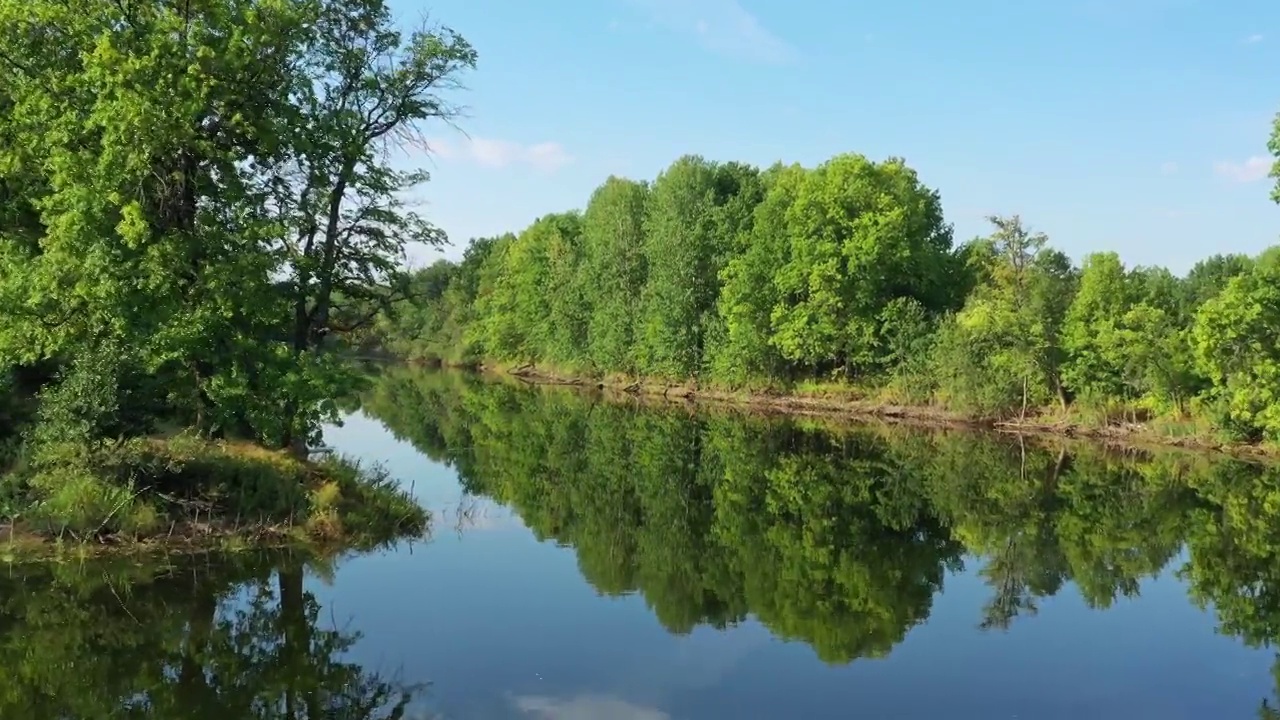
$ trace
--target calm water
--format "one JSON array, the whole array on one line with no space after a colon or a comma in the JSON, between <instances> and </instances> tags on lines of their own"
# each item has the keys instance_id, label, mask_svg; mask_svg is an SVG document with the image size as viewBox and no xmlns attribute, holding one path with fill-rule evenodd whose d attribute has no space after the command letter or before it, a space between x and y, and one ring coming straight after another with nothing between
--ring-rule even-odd
<instances>
[{"instance_id":1,"label":"calm water","mask_svg":"<svg viewBox=\"0 0 1280 720\"><path fill-rule=\"evenodd\" d=\"M1273 718L1279 664L1268 644L1280 637L1280 474L1242 462L1213 462L1189 456L1121 457L1086 446L1035 448L1012 439L879 428L828 429L814 423L628 407L565 391L477 383L461 376L394 370L383 376L342 427L328 429L325 440L347 454L386 465L437 514L432 540L380 553L305 565L288 556L184 559L162 567L123 563L27 568L0 579L4 679L0 680L0 718L484 718L665 720L679 718Z\"/></svg>"}]
</instances>

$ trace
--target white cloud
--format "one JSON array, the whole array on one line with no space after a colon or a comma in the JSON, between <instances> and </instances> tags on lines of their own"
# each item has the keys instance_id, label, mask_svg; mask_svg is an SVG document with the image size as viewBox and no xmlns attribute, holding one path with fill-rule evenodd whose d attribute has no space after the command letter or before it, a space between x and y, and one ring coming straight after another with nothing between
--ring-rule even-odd
<instances>
[{"instance_id":1,"label":"white cloud","mask_svg":"<svg viewBox=\"0 0 1280 720\"><path fill-rule=\"evenodd\" d=\"M1261 42L1265 37L1261 34L1252 34L1243 39L1243 44L1256 44Z\"/></svg>"},{"instance_id":2,"label":"white cloud","mask_svg":"<svg viewBox=\"0 0 1280 720\"><path fill-rule=\"evenodd\" d=\"M1170 161L1162 163L1160 167L1161 173L1166 176L1175 174L1179 170L1177 163Z\"/></svg>"},{"instance_id":3,"label":"white cloud","mask_svg":"<svg viewBox=\"0 0 1280 720\"><path fill-rule=\"evenodd\" d=\"M648 14L653 21L671 30L692 36L708 50L741 59L778 64L793 61L797 54L794 48L764 27L757 18L736 0L626 0L631 4Z\"/></svg>"},{"instance_id":4,"label":"white cloud","mask_svg":"<svg viewBox=\"0 0 1280 720\"><path fill-rule=\"evenodd\" d=\"M610 718L616 720L670 720L670 715L660 710L640 706L615 698L585 695L566 700L536 696L522 696L514 698L514 703L519 710L526 714L546 720L594 720L598 718Z\"/></svg>"},{"instance_id":5,"label":"white cloud","mask_svg":"<svg viewBox=\"0 0 1280 720\"><path fill-rule=\"evenodd\" d=\"M560 143L548 141L527 145L500 139L473 137L455 141L436 139L428 142L428 146L433 153L442 159L468 161L490 168L502 168L521 165L529 166L545 172L553 172L572 162L573 158Z\"/></svg>"},{"instance_id":6,"label":"white cloud","mask_svg":"<svg viewBox=\"0 0 1280 720\"><path fill-rule=\"evenodd\" d=\"M1214 164L1214 171L1216 175L1237 183L1251 183L1267 178L1272 168L1273 162L1271 158L1264 156L1253 156L1242 162L1226 161L1219 161Z\"/></svg>"}]
</instances>

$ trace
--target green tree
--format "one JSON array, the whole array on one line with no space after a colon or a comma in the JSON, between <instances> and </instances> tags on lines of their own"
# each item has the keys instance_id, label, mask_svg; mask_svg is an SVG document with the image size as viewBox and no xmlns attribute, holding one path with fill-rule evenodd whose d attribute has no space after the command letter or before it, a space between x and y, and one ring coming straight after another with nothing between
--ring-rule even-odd
<instances>
[{"instance_id":1,"label":"green tree","mask_svg":"<svg viewBox=\"0 0 1280 720\"><path fill-rule=\"evenodd\" d=\"M589 364L588 345L588 326L590 319L590 310L586 300L587 284L591 277L583 273L583 249L582 216L576 212L552 216L545 243L548 267L546 283L542 290L547 295L548 311L544 324L541 355L552 362L571 367L580 367Z\"/></svg>"},{"instance_id":2,"label":"green tree","mask_svg":"<svg viewBox=\"0 0 1280 720\"><path fill-rule=\"evenodd\" d=\"M1067 311L1062 330L1063 349L1066 355L1062 379L1076 395L1097 403L1113 399L1126 399L1132 395L1125 375L1128 349L1124 332L1124 319L1137 300L1134 283L1116 252L1107 252L1088 255L1082 264L1078 290Z\"/></svg>"},{"instance_id":3,"label":"green tree","mask_svg":"<svg viewBox=\"0 0 1280 720\"><path fill-rule=\"evenodd\" d=\"M445 294L458 271L458 265L443 259L413 273L406 280L410 302L403 303L379 315L380 332L385 338L389 349L408 359L440 359L447 350L438 344L445 337L444 325L448 321L450 309L445 301Z\"/></svg>"},{"instance_id":4,"label":"green tree","mask_svg":"<svg viewBox=\"0 0 1280 720\"><path fill-rule=\"evenodd\" d=\"M654 375L675 378L691 377L701 371L709 340L717 335L719 322L715 311L719 290L719 273L727 260L734 236L749 221L754 197L757 202L761 190L754 170L737 164L719 166L695 155L680 158L662 173L653 184L644 225L645 238L644 253L648 270L643 293L643 323L637 339L639 369Z\"/></svg>"},{"instance_id":5,"label":"green tree","mask_svg":"<svg viewBox=\"0 0 1280 720\"><path fill-rule=\"evenodd\" d=\"M476 303L479 317L478 340L495 359L528 362L543 360L563 362L572 360L585 341L586 319L576 277L581 250L581 218L575 213L545 215L519 235L496 247L486 263Z\"/></svg>"},{"instance_id":6,"label":"green tree","mask_svg":"<svg viewBox=\"0 0 1280 720\"><path fill-rule=\"evenodd\" d=\"M711 366L714 378L737 384L759 378L776 378L785 373L786 364L773 341L772 314L781 301L777 283L778 274L788 261L791 249L786 216L805 180L807 171L797 164L786 166L779 164L767 170L761 177L766 191L763 200L755 209L750 232L740 232L735 240L734 249L721 273L722 288L717 307L724 330L723 340L713 348Z\"/></svg>"},{"instance_id":7,"label":"green tree","mask_svg":"<svg viewBox=\"0 0 1280 720\"><path fill-rule=\"evenodd\" d=\"M1280 439L1280 286L1280 248L1273 248L1260 255L1249 272L1231 279L1221 293L1203 305L1196 317L1194 332L1196 352L1200 368L1212 383L1212 397L1216 400L1221 426L1232 434L1251 439Z\"/></svg>"},{"instance_id":8,"label":"green tree","mask_svg":"<svg viewBox=\"0 0 1280 720\"><path fill-rule=\"evenodd\" d=\"M913 170L896 158L877 165L860 155L843 155L829 161L807 175L786 215L790 250L788 259L775 277L781 298L772 311L773 341L785 358L822 370L840 369L852 376L875 366L881 312L895 298L913 298L930 310L943 308L946 283L944 272L952 244L951 228L943 220L938 193L922 186Z\"/></svg>"},{"instance_id":9,"label":"green tree","mask_svg":"<svg viewBox=\"0 0 1280 720\"><path fill-rule=\"evenodd\" d=\"M1254 261L1251 257L1241 254L1216 254L1208 258L1197 262L1188 273L1184 281L1186 300L1189 312L1193 313L1201 306L1222 292L1232 278L1245 274L1251 269Z\"/></svg>"},{"instance_id":10,"label":"green tree","mask_svg":"<svg viewBox=\"0 0 1280 720\"><path fill-rule=\"evenodd\" d=\"M641 318L640 300L647 273L644 251L644 229L649 191L647 184L611 176L592 194L583 217L583 271L581 275L581 292L589 313L587 334L589 358L600 369L628 372L635 371L635 346L636 330Z\"/></svg>"},{"instance_id":11,"label":"green tree","mask_svg":"<svg viewBox=\"0 0 1280 720\"><path fill-rule=\"evenodd\" d=\"M470 241L442 299L444 320L437 343L440 348L440 355L452 363L470 365L484 358L484 349L471 335L470 328L478 322L476 303L480 292L483 270L495 248L510 242L513 237L509 234L495 238L480 238Z\"/></svg>"},{"instance_id":12,"label":"green tree","mask_svg":"<svg viewBox=\"0 0 1280 720\"><path fill-rule=\"evenodd\" d=\"M997 229L982 247L971 252L970 259L978 265L982 280L970 296L963 310L944 326L935 352L941 393L945 402L982 413L1003 414L1017 409L1024 416L1028 409L1055 398L1065 407L1068 398L1061 377L1063 354L1060 333L1076 282L1075 273L1065 255L1049 247L1046 235L1029 231L1018 216L988 218Z\"/></svg>"},{"instance_id":13,"label":"green tree","mask_svg":"<svg viewBox=\"0 0 1280 720\"><path fill-rule=\"evenodd\" d=\"M9 315L0 334L0 367L97 353L110 344L129 351L116 358L121 366L166 378L171 402L189 410L196 425L225 426L247 407L238 399L275 390L265 378L278 378L267 337L281 326L273 275L279 267L268 246L277 233L257 162L271 162L281 154L275 137L289 105L277 90L295 82L287 59L297 57L315 8L286 3L264 13L244 3L216 2L179 6L156 2L123 5L13 1L0 4L0 80L9 109L0 125L0 185L21 198L0 229L0 296ZM57 40L33 28L58 28Z\"/></svg>"},{"instance_id":14,"label":"green tree","mask_svg":"<svg viewBox=\"0 0 1280 720\"><path fill-rule=\"evenodd\" d=\"M200 430L217 433L250 431L266 441L301 448L350 376L321 349L326 337L357 329L403 291L401 263L405 241L439 242L441 234L404 204L403 194L426 176L393 169L387 153L427 121L455 117L444 95L476 58L468 43L447 29L429 29L406 36L398 31L383 0L164 3L155 1L116 3L5 0L0 6L0 102L7 110L0 124L0 192L13 199L0 216L0 296L11 314L0 333L0 367L70 359L119 346L120 376L162 378L150 391ZM134 391L135 403L156 400Z\"/></svg>"},{"instance_id":15,"label":"green tree","mask_svg":"<svg viewBox=\"0 0 1280 720\"><path fill-rule=\"evenodd\" d=\"M397 170L391 161L394 150L417 140L423 123L432 120L451 122L458 111L442 94L457 88L461 73L475 66L477 52L460 36L447 28L427 28L405 35L398 28L385 0L358 0L354 2L323 1L310 32L314 33L286 95L296 109L284 126L287 154L271 168L270 182L279 219L288 230L276 250L285 257L291 276L288 295L293 310L292 353L298 358L316 349L329 334L350 332L372 321L380 307L403 296L404 247L410 240L433 245L442 242L443 234L407 205L403 195L428 179L426 172ZM334 323L338 298L372 305L370 312L345 324ZM296 397L286 403L286 414L296 414L321 397ZM284 440L298 442L298 433L312 429L305 421L286 428Z\"/></svg>"}]
</instances>

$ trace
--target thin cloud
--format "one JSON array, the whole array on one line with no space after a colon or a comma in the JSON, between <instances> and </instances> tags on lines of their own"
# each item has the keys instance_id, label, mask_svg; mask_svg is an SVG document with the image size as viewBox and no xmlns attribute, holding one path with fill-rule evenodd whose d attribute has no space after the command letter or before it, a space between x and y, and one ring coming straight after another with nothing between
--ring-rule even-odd
<instances>
[{"instance_id":1,"label":"thin cloud","mask_svg":"<svg viewBox=\"0 0 1280 720\"><path fill-rule=\"evenodd\" d=\"M1169 176L1177 173L1179 168L1177 163L1170 161L1163 163L1160 167L1160 172L1164 175Z\"/></svg>"},{"instance_id":2,"label":"thin cloud","mask_svg":"<svg viewBox=\"0 0 1280 720\"><path fill-rule=\"evenodd\" d=\"M516 166L528 166L546 172L553 172L571 163L574 159L560 143L548 141L528 145L501 139L474 137L457 141L433 140L428 143L430 150L443 160L456 160L472 162L489 168L504 168Z\"/></svg>"},{"instance_id":3,"label":"thin cloud","mask_svg":"<svg viewBox=\"0 0 1280 720\"><path fill-rule=\"evenodd\" d=\"M593 720L599 718L612 718L616 720L671 720L671 715L658 709L637 705L624 700L606 696L584 695L566 699L538 696L518 696L513 699L514 706L526 715L533 716L545 720Z\"/></svg>"},{"instance_id":4,"label":"thin cloud","mask_svg":"<svg viewBox=\"0 0 1280 720\"><path fill-rule=\"evenodd\" d=\"M705 48L713 52L739 59L782 65L796 59L797 53L793 47L764 27L756 16L746 9L736 0L626 0L631 4L648 15L653 21L669 30L690 36Z\"/></svg>"},{"instance_id":5,"label":"thin cloud","mask_svg":"<svg viewBox=\"0 0 1280 720\"><path fill-rule=\"evenodd\" d=\"M1219 161L1214 164L1214 174L1235 183L1251 183L1259 181L1267 177L1272 170L1273 162L1271 158L1264 156L1253 156L1241 162L1227 161Z\"/></svg>"},{"instance_id":6,"label":"thin cloud","mask_svg":"<svg viewBox=\"0 0 1280 720\"><path fill-rule=\"evenodd\" d=\"M1256 44L1262 42L1265 37L1261 34L1253 34L1248 36L1243 39L1243 44Z\"/></svg>"}]
</instances>

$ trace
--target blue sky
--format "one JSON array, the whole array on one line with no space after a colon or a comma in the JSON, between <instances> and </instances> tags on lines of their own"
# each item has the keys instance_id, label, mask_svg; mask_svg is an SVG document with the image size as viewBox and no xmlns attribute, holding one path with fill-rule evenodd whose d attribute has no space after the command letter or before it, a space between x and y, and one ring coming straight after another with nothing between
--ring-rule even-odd
<instances>
[{"instance_id":1,"label":"blue sky","mask_svg":"<svg viewBox=\"0 0 1280 720\"><path fill-rule=\"evenodd\" d=\"M987 232L984 215L1017 213L1075 259L1095 250L1114 249L1130 264L1162 264L1180 273L1213 252L1255 252L1280 241L1280 208L1269 200L1267 141L1280 101L1280 2L1267 0L911 0L872 3L811 0L517 0L392 0L402 21L418 21L424 13L462 33L479 52L479 68L465 78L463 136L445 127L426 128L437 152L413 157L434 173L423 192L427 214L453 238L444 255L457 258L470 238L521 229L543 213L583 207L593 189L610 173L649 180L682 153L767 165L778 159L813 165L841 152L904 157L927 185L938 189L959 241ZM419 248L411 255L418 265L439 255Z\"/></svg>"}]
</instances>

